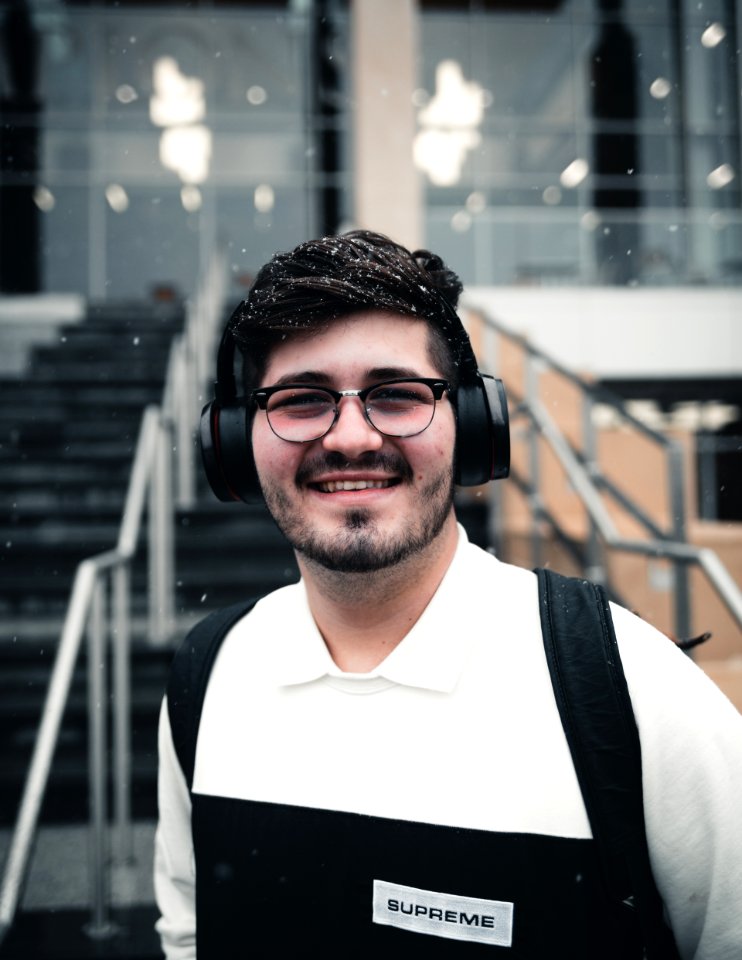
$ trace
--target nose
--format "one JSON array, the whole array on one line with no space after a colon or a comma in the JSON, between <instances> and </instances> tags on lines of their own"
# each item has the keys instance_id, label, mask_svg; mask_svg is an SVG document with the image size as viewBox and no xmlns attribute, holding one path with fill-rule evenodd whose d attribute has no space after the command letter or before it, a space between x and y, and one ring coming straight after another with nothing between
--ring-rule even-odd
<instances>
[{"instance_id":1,"label":"nose","mask_svg":"<svg viewBox=\"0 0 742 960\"><path fill-rule=\"evenodd\" d=\"M339 415L334 425L322 439L324 449L342 453L350 459L356 458L366 452L379 450L383 444L383 437L366 419L360 399L356 397L343 397L338 404Z\"/></svg>"}]
</instances>

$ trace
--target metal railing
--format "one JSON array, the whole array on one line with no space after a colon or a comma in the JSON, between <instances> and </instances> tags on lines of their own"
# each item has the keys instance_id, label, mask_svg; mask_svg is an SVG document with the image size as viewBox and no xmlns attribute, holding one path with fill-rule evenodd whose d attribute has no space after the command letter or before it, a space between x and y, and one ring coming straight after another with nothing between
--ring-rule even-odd
<instances>
[{"instance_id":1,"label":"metal railing","mask_svg":"<svg viewBox=\"0 0 742 960\"><path fill-rule=\"evenodd\" d=\"M605 551L640 554L655 559L666 559L674 566L673 631L676 638L689 638L691 630L689 567L698 567L736 622L742 629L742 591L714 550L688 544L685 533L686 503L683 450L677 442L654 430L633 416L620 398L600 386L591 384L472 303L468 308L473 318L479 318L484 326L484 364L497 370L497 336L518 348L524 360L522 396L507 382L513 422L523 417L527 421L528 476L514 468L510 475L526 496L532 519L531 556L534 567L542 563L544 539L540 527L545 521L563 543L567 544L578 558L588 578L604 583L607 579ZM659 448L666 458L667 492L670 520L667 529L647 515L646 511L601 471L597 456L597 431L594 414L596 404L608 406L626 424ZM544 502L540 438L549 446L582 504L588 519L588 532L584 548L577 547ZM578 389L582 404L582 449L577 453L539 399L540 375L545 369L557 374ZM623 508L647 533L646 540L622 536L605 502L606 495Z\"/></svg>"},{"instance_id":2,"label":"metal railing","mask_svg":"<svg viewBox=\"0 0 742 960\"><path fill-rule=\"evenodd\" d=\"M132 858L130 708L130 644L132 629L132 566L146 520L148 545L148 636L153 644L166 643L175 626L174 537L175 504L188 508L195 500L195 446L193 434L205 381L205 363L209 362L220 323L225 271L218 256L211 264L188 311L185 329L172 343L161 407L151 405L144 411L115 548L85 560L77 568L31 760L7 856L0 891L0 944L12 924L22 896L44 795L80 649L87 638L89 755L88 770L89 787L91 914L86 930L91 938L103 939L116 932L110 918L109 870L107 710L108 692L107 642L111 641L113 724L113 808L117 862L124 863ZM178 458L174 484L172 458Z\"/></svg>"}]
</instances>

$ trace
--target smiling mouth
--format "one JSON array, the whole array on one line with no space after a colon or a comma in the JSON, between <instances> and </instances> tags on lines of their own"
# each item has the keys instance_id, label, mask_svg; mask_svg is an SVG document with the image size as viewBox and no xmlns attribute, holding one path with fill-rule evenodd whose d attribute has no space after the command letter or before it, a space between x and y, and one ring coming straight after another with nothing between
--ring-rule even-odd
<instances>
[{"instance_id":1,"label":"smiling mouth","mask_svg":"<svg viewBox=\"0 0 742 960\"><path fill-rule=\"evenodd\" d=\"M399 479L394 478L379 480L350 480L322 482L310 485L321 492L329 493L333 493L345 491L356 491L370 489L382 489L390 487L399 483Z\"/></svg>"}]
</instances>

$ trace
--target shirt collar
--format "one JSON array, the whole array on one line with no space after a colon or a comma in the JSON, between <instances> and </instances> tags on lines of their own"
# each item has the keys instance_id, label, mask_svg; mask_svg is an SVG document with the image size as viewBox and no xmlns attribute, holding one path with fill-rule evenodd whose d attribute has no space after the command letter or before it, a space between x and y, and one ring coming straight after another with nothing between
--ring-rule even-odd
<instances>
[{"instance_id":1,"label":"shirt collar","mask_svg":"<svg viewBox=\"0 0 742 960\"><path fill-rule=\"evenodd\" d=\"M460 612L469 592L478 589L482 559L493 559L469 543L464 529L459 525L459 539L453 559L433 598L405 638L373 671L363 674L351 674L341 671L332 659L310 611L303 583L295 584L296 595L287 603L285 598L282 604L283 642L276 645L275 678L280 685L294 685L311 682L325 677L342 680L344 687L355 682L377 689L395 684L448 693L454 689L464 667L473 638L470 633L461 634Z\"/></svg>"}]
</instances>

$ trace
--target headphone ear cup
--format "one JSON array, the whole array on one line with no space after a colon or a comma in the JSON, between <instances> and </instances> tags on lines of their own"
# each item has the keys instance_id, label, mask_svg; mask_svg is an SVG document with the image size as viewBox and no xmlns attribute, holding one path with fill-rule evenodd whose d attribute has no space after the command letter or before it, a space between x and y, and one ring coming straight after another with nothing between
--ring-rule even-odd
<instances>
[{"instance_id":1,"label":"headphone ear cup","mask_svg":"<svg viewBox=\"0 0 742 960\"><path fill-rule=\"evenodd\" d=\"M457 423L455 482L461 486L475 486L508 476L510 456L509 423L506 398L502 381L489 376L477 373L474 378L467 380L458 387L456 395Z\"/></svg>"},{"instance_id":2,"label":"headphone ear cup","mask_svg":"<svg viewBox=\"0 0 742 960\"><path fill-rule=\"evenodd\" d=\"M263 499L255 466L249 432L250 425L245 404L238 398L235 402L223 405L214 400L203 408L200 423L200 444L205 473L211 489L219 500L225 502L239 501L250 502Z\"/></svg>"},{"instance_id":3,"label":"headphone ear cup","mask_svg":"<svg viewBox=\"0 0 742 960\"><path fill-rule=\"evenodd\" d=\"M481 375L489 411L491 432L492 466L491 480L508 478L510 470L510 458L511 452L510 441L509 418L507 399L503 381L488 375Z\"/></svg>"}]
</instances>

